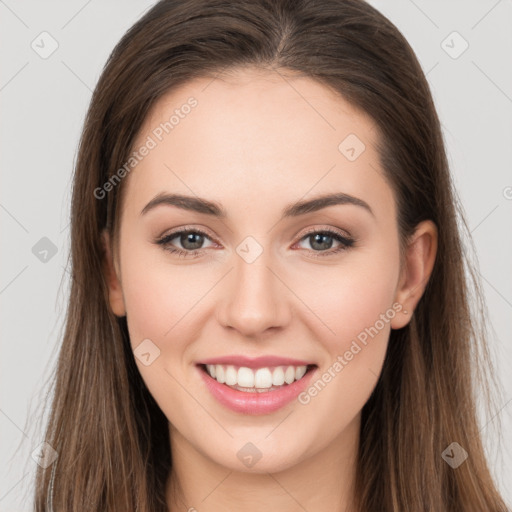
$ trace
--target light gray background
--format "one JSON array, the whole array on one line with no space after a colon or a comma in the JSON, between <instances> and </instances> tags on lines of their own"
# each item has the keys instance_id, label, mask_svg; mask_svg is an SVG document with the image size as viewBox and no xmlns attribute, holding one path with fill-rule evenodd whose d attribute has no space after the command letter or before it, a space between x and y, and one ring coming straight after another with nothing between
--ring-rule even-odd
<instances>
[{"instance_id":1,"label":"light gray background","mask_svg":"<svg viewBox=\"0 0 512 512\"><path fill-rule=\"evenodd\" d=\"M53 370L64 317L69 281L65 268L69 244L68 221L71 173L82 123L91 95L107 56L128 27L132 25L154 1L74 0L70 1L0 0L0 38L2 62L0 78L2 165L0 203L2 262L0 269L1 338L0 437L0 511L31 511L31 494L35 466L30 453L43 441L36 422L46 379ZM447 1L407 0L375 0L370 2L395 23L414 48L430 82L442 124L452 170L475 243L492 326L491 347L504 390L493 416L482 418L482 431L497 481L507 501L512 504L512 342L511 338L512 286L512 0ZM30 47L45 30L58 42L58 49L45 60ZM45 236L57 247L57 254L43 263L32 251L33 246ZM499 418L502 422L504 441L500 446L493 428ZM464 42L451 32L457 31L470 47L455 59Z\"/></svg>"}]
</instances>

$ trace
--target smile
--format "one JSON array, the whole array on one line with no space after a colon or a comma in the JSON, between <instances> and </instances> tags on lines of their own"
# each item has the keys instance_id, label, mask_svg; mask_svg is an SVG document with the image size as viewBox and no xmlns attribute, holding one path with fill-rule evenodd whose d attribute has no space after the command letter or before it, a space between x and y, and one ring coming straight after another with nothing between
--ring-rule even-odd
<instances>
[{"instance_id":1,"label":"smile","mask_svg":"<svg viewBox=\"0 0 512 512\"><path fill-rule=\"evenodd\" d=\"M204 383L214 398L224 406L236 412L247 414L267 414L280 409L292 401L307 387L312 375L318 367L314 364L288 364L261 366L257 367L257 360L247 362L248 366L214 363L205 364L201 363L197 365Z\"/></svg>"},{"instance_id":2,"label":"smile","mask_svg":"<svg viewBox=\"0 0 512 512\"><path fill-rule=\"evenodd\" d=\"M253 369L246 367L238 367L231 365L206 365L206 370L211 377L215 379L221 384L225 384L241 391L263 392L272 389L276 389L285 384L289 385L303 377L307 370L307 365L295 366L290 366L265 367L257 369Z\"/></svg>"}]
</instances>

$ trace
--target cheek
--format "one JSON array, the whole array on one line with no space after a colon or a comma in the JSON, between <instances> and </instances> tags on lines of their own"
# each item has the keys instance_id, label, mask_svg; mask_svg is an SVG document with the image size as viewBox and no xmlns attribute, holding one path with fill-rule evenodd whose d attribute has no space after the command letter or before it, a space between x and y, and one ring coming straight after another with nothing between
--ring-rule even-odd
<instances>
[{"instance_id":1,"label":"cheek","mask_svg":"<svg viewBox=\"0 0 512 512\"><path fill-rule=\"evenodd\" d=\"M182 263L178 265L170 262L167 253L158 248L145 246L139 241L130 244L127 236L124 244L126 244L121 263L123 292L127 315L127 322L131 345L134 350L135 360L142 377L151 393L168 418L179 419L194 411L194 405L184 388L189 387L191 352L195 345L190 342L200 337L200 332L207 320L206 316L210 310L205 310L205 305L208 301L208 293L219 279L219 275L213 275L211 267ZM149 339L156 347L151 346L158 355L151 364L146 366L137 356L139 345Z\"/></svg>"},{"instance_id":2,"label":"cheek","mask_svg":"<svg viewBox=\"0 0 512 512\"><path fill-rule=\"evenodd\" d=\"M326 323L331 326L333 332L331 336L323 337L327 344L329 353L339 353L349 349L352 341L356 339L364 343L370 329L373 337L377 336L382 330L384 338L389 332L389 323L395 311L392 307L394 292L393 283L379 273L374 278L368 279L369 275L359 275L355 273L340 279L338 291L330 294L322 310L326 319ZM379 331L377 334L374 328Z\"/></svg>"},{"instance_id":3,"label":"cheek","mask_svg":"<svg viewBox=\"0 0 512 512\"><path fill-rule=\"evenodd\" d=\"M397 246L383 244L378 248L359 253L331 271L329 277L329 286L325 287L326 292L320 293L318 286L320 274L316 276L317 289L313 289L314 275L302 292L314 305L311 309L318 311L323 325L315 322L316 340L323 345L326 356L309 387L299 398L299 402L310 412L311 417L330 418L320 427L313 421L311 427L314 431L319 428L325 439L331 439L359 413L375 387L386 353L390 330L390 322L398 313L393 306L399 270L399 254Z\"/></svg>"},{"instance_id":4,"label":"cheek","mask_svg":"<svg viewBox=\"0 0 512 512\"><path fill-rule=\"evenodd\" d=\"M170 265L156 250L132 247L132 251L126 250L122 262L123 291L127 314L127 322L131 345L134 350L135 361L142 377L151 394L167 417L180 426L181 418L189 418L198 412L195 403L187 392L186 371L188 349L190 340L194 338L194 326L197 321L198 302L207 292L212 285L206 271L202 273L195 271L193 265ZM148 352L137 348L145 340L151 340L149 351L152 357L150 364L145 365L142 358L137 357L138 352ZM153 353L158 354L153 360Z\"/></svg>"},{"instance_id":5,"label":"cheek","mask_svg":"<svg viewBox=\"0 0 512 512\"><path fill-rule=\"evenodd\" d=\"M202 296L208 292L210 278L204 271L198 271L191 265L172 265L165 262L165 258L155 250L150 249L130 252L123 261L123 290L132 345L146 338L154 339L159 346L163 346L164 340L173 339L173 348L178 350L180 337L175 333L182 330L189 322L188 314L194 311L194 306Z\"/></svg>"},{"instance_id":6,"label":"cheek","mask_svg":"<svg viewBox=\"0 0 512 512\"><path fill-rule=\"evenodd\" d=\"M338 265L328 268L317 267L309 272L307 280L303 280L299 292L305 303L314 311L323 327L315 327L315 332L331 356L349 349L352 341L359 338L363 343L366 330L376 325L379 332L383 331L383 338L389 333L389 322L396 313L392 307L395 295L399 269L399 254L397 246L374 244L376 246L350 254Z\"/></svg>"}]
</instances>

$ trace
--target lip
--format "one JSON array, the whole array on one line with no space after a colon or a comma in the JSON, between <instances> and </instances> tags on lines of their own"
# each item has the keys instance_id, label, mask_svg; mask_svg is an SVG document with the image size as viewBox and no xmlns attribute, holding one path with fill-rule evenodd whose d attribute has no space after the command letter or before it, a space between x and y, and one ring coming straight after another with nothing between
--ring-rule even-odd
<instances>
[{"instance_id":1,"label":"lip","mask_svg":"<svg viewBox=\"0 0 512 512\"><path fill-rule=\"evenodd\" d=\"M248 367L248 368L255 369L264 367L285 366L306 366L314 364L313 362L277 356L270 355L253 358L240 355L230 355L226 356L201 360L196 363L200 365L213 365L218 364Z\"/></svg>"},{"instance_id":2,"label":"lip","mask_svg":"<svg viewBox=\"0 0 512 512\"><path fill-rule=\"evenodd\" d=\"M319 368L316 365L307 371L307 372L301 379L276 390L265 392L249 392L239 391L219 382L208 374L202 365L198 363L197 368L207 388L216 400L221 404L231 410L238 413L253 415L258 415L269 414L282 408L294 400L309 384L313 376ZM228 364L217 362L221 359L211 359L216 362L207 364ZM258 358L258 365L261 360L266 358Z\"/></svg>"}]
</instances>

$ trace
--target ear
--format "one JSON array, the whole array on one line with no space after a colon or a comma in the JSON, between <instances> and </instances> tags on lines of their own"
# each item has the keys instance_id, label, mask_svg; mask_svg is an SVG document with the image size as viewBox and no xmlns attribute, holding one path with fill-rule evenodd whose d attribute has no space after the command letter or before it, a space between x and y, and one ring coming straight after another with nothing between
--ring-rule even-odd
<instances>
[{"instance_id":1,"label":"ear","mask_svg":"<svg viewBox=\"0 0 512 512\"><path fill-rule=\"evenodd\" d=\"M404 262L395 296L395 301L402 305L403 310L391 320L391 328L396 329L402 328L409 322L415 308L424 292L433 269L437 251L438 239L438 233L436 225L429 219L418 224L406 248Z\"/></svg>"},{"instance_id":2,"label":"ear","mask_svg":"<svg viewBox=\"0 0 512 512\"><path fill-rule=\"evenodd\" d=\"M110 236L106 229L103 230L101 235L104 251L104 258L103 265L105 278L109 289L109 300L110 306L114 314L119 317L125 316L126 312L119 273L111 250Z\"/></svg>"}]
</instances>

